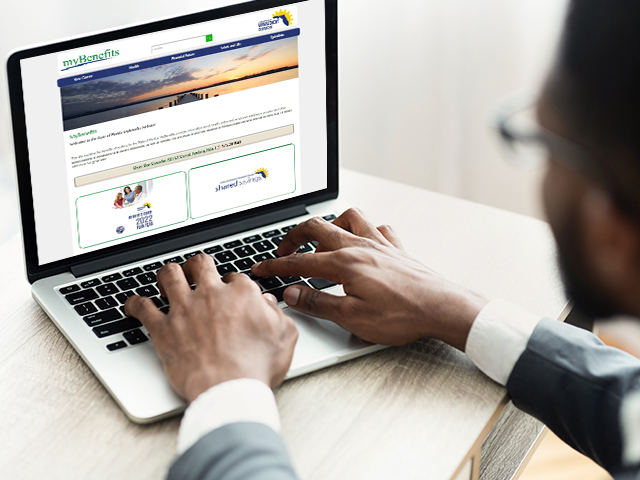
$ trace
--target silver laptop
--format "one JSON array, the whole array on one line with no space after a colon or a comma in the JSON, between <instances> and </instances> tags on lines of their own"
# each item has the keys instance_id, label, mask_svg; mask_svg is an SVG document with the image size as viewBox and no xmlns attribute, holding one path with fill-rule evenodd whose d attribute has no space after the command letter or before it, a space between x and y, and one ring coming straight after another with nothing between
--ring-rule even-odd
<instances>
[{"instance_id":1,"label":"silver laptop","mask_svg":"<svg viewBox=\"0 0 640 480\"><path fill-rule=\"evenodd\" d=\"M168 384L147 331L138 320L125 315L123 304L133 293L150 297L166 313L171 307L157 289L156 271L168 262L180 263L200 252L213 256L221 274L231 271L249 273L252 263L271 257L287 230L314 214L334 218L330 202L338 196L337 15L336 0L309 0L286 4L262 0L227 5L221 8L27 48L13 53L7 63L27 278L35 298L131 420L145 424L181 412L186 406ZM364 343L332 323L287 310L301 332L288 379L383 348ZM321 278L254 278L264 291L280 297L288 285L303 284L340 295L341 287ZM301 247L302 252L313 254L313 243Z\"/></svg>"}]
</instances>

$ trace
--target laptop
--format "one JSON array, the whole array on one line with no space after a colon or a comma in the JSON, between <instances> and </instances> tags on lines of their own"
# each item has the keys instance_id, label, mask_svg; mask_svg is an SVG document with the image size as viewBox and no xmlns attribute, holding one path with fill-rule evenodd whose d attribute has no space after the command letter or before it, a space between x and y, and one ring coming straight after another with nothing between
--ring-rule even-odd
<instances>
[{"instance_id":1,"label":"laptop","mask_svg":"<svg viewBox=\"0 0 640 480\"><path fill-rule=\"evenodd\" d=\"M219 8L30 47L13 53L7 63L26 273L34 297L132 421L145 424L180 413L187 405L170 387L147 331L138 320L125 315L123 304L133 293L150 297L162 312L171 309L156 287L156 271L168 262L181 263L199 252L213 256L221 274L232 271L249 273L252 263L271 257L288 229L315 215L335 219L332 204L338 193L337 0L308 0L283 4L269 0L226 4ZM280 304L298 326L299 336L288 379L384 348L365 343L331 322L300 314ZM287 277L253 278L265 292L272 292L280 300L287 285L303 284L341 296L341 287L321 278ZM300 252L313 255L315 244L302 245Z\"/></svg>"}]
</instances>

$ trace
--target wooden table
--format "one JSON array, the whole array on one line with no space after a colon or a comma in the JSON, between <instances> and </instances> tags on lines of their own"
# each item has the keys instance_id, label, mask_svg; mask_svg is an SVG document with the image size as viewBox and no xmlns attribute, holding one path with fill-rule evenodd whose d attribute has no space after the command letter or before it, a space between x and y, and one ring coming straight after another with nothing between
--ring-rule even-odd
<instances>
[{"instance_id":1,"label":"wooden table","mask_svg":"<svg viewBox=\"0 0 640 480\"><path fill-rule=\"evenodd\" d=\"M451 479L475 477L495 479L512 478L540 435L542 425L508 405L506 390L482 375L462 353L435 340L426 339L400 348L393 348L286 382L277 392L285 439L301 479ZM0 279L0 477L13 479L125 478L162 479L175 455L175 443L180 417L145 426L132 424L31 297L28 283L24 280L20 240L17 235L0 248L4 274ZM334 206L338 212L350 205L358 205L377 223L393 224L409 251L427 265L454 280L487 296L514 301L538 315L562 319L567 306L556 265L553 241L547 224L533 219L354 172L342 170L341 196Z\"/></svg>"}]
</instances>

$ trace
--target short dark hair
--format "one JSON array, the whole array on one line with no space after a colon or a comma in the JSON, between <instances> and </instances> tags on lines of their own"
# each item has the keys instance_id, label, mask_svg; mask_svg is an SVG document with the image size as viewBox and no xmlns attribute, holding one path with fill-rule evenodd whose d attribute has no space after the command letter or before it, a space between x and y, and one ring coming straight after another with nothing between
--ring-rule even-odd
<instances>
[{"instance_id":1,"label":"short dark hair","mask_svg":"<svg viewBox=\"0 0 640 480\"><path fill-rule=\"evenodd\" d=\"M640 0L571 0L554 69L547 85L550 100L564 119L571 136L578 142L596 153L602 161L602 167L614 180L615 186L606 186L620 208L640 221Z\"/></svg>"}]
</instances>

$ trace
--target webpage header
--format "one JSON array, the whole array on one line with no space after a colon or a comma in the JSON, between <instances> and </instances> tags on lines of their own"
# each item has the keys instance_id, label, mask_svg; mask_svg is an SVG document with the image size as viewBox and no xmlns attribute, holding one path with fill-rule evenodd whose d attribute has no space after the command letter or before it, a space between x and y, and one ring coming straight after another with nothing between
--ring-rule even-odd
<instances>
[{"instance_id":1,"label":"webpage header","mask_svg":"<svg viewBox=\"0 0 640 480\"><path fill-rule=\"evenodd\" d=\"M60 77L93 70L104 65L114 65L159 55L211 46L212 42L221 43L258 34L267 34L289 29L297 24L297 9L295 4L275 9L259 11L233 17L225 18L223 22L209 22L194 25L187 28L183 27L167 31L135 37L125 42L106 43L64 52L57 56L58 69Z\"/></svg>"},{"instance_id":2,"label":"webpage header","mask_svg":"<svg viewBox=\"0 0 640 480\"><path fill-rule=\"evenodd\" d=\"M59 87L65 86L117 75L129 72L168 64L214 54L221 53L247 47L266 43L287 38L298 36L301 33L298 27L282 32L234 41L189 51L176 53L172 55L133 63L74 76L59 79L57 83Z\"/></svg>"}]
</instances>

